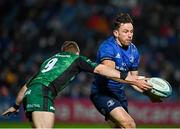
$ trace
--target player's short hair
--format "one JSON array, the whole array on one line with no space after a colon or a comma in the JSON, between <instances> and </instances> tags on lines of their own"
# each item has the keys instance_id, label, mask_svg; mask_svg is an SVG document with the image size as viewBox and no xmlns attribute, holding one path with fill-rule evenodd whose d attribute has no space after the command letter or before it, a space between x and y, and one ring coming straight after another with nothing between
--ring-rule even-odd
<instances>
[{"instance_id":1,"label":"player's short hair","mask_svg":"<svg viewBox=\"0 0 180 129\"><path fill-rule=\"evenodd\" d=\"M112 22L112 29L115 30L116 30L120 27L121 23L132 23L133 25L133 22L129 14L127 13L118 13L114 18Z\"/></svg>"},{"instance_id":2,"label":"player's short hair","mask_svg":"<svg viewBox=\"0 0 180 129\"><path fill-rule=\"evenodd\" d=\"M78 44L74 41L65 41L61 47L61 51L68 52L76 53L80 53L80 50Z\"/></svg>"}]
</instances>

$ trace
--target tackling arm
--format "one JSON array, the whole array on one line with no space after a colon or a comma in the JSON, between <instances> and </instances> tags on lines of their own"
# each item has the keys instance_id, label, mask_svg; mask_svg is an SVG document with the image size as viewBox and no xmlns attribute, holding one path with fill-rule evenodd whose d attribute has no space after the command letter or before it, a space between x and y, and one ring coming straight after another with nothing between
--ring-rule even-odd
<instances>
[{"instance_id":1,"label":"tackling arm","mask_svg":"<svg viewBox=\"0 0 180 129\"><path fill-rule=\"evenodd\" d=\"M27 89L26 83L20 90L18 93L15 104L18 105L20 105L23 99L23 97L25 93L25 92Z\"/></svg>"},{"instance_id":2,"label":"tackling arm","mask_svg":"<svg viewBox=\"0 0 180 129\"><path fill-rule=\"evenodd\" d=\"M144 90L147 90L151 88L151 87L143 83L142 84L138 82L140 81L138 80L133 78L133 76L129 75L125 78L127 79L121 79L121 78L123 74L122 74L117 70L114 69L116 68L112 68L113 66L113 61L109 61L111 62L107 62L109 63L108 66L102 64L100 64L94 69L94 73L98 73L99 74L107 77L113 80L121 83L125 83L131 85L135 85L140 88ZM111 66L110 68L109 66L110 64ZM114 65L115 67L115 62Z\"/></svg>"},{"instance_id":3,"label":"tackling arm","mask_svg":"<svg viewBox=\"0 0 180 129\"><path fill-rule=\"evenodd\" d=\"M18 93L16 100L14 105L1 114L2 116L9 115L13 113L17 113L19 110L19 106L22 102L24 94L27 89L26 84L20 89L20 91Z\"/></svg>"}]
</instances>

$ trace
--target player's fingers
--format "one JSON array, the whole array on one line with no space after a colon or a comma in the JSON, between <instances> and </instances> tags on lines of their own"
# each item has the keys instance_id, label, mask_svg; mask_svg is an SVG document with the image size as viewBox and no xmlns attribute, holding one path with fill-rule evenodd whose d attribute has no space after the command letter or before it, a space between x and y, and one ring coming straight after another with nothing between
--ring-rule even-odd
<instances>
[{"instance_id":1,"label":"player's fingers","mask_svg":"<svg viewBox=\"0 0 180 129\"><path fill-rule=\"evenodd\" d=\"M149 88L145 87L143 87L144 92L145 91L149 90Z\"/></svg>"},{"instance_id":2,"label":"player's fingers","mask_svg":"<svg viewBox=\"0 0 180 129\"><path fill-rule=\"evenodd\" d=\"M140 83L135 86L137 86L144 91L148 89L142 84Z\"/></svg>"},{"instance_id":3,"label":"player's fingers","mask_svg":"<svg viewBox=\"0 0 180 129\"><path fill-rule=\"evenodd\" d=\"M11 113L10 112L10 111L6 111L0 115L5 116Z\"/></svg>"},{"instance_id":4,"label":"player's fingers","mask_svg":"<svg viewBox=\"0 0 180 129\"><path fill-rule=\"evenodd\" d=\"M145 85L148 89L152 89L152 85L147 84Z\"/></svg>"},{"instance_id":5,"label":"player's fingers","mask_svg":"<svg viewBox=\"0 0 180 129\"><path fill-rule=\"evenodd\" d=\"M8 111L3 113L0 115L5 116L9 116L13 114L16 115L19 113L17 112L13 111L15 112L9 111Z\"/></svg>"},{"instance_id":6,"label":"player's fingers","mask_svg":"<svg viewBox=\"0 0 180 129\"><path fill-rule=\"evenodd\" d=\"M147 83L146 81L142 80L139 82L142 86L142 88L148 89L152 89L152 86Z\"/></svg>"},{"instance_id":7,"label":"player's fingers","mask_svg":"<svg viewBox=\"0 0 180 129\"><path fill-rule=\"evenodd\" d=\"M152 88L152 86L146 82L143 81L143 82L140 83L144 86L142 87Z\"/></svg>"},{"instance_id":8,"label":"player's fingers","mask_svg":"<svg viewBox=\"0 0 180 129\"><path fill-rule=\"evenodd\" d=\"M152 89L152 86L150 85L145 85L147 89L148 90Z\"/></svg>"},{"instance_id":9,"label":"player's fingers","mask_svg":"<svg viewBox=\"0 0 180 129\"><path fill-rule=\"evenodd\" d=\"M146 87L151 89L152 88L152 84L151 86L147 81L143 81L143 83L145 86Z\"/></svg>"},{"instance_id":10,"label":"player's fingers","mask_svg":"<svg viewBox=\"0 0 180 129\"><path fill-rule=\"evenodd\" d=\"M152 86L150 86L145 84L144 83L142 88L145 90L149 90L152 89Z\"/></svg>"},{"instance_id":11,"label":"player's fingers","mask_svg":"<svg viewBox=\"0 0 180 129\"><path fill-rule=\"evenodd\" d=\"M150 79L151 78L146 77L141 79L141 80L145 80L146 81Z\"/></svg>"},{"instance_id":12,"label":"player's fingers","mask_svg":"<svg viewBox=\"0 0 180 129\"><path fill-rule=\"evenodd\" d=\"M140 80L144 80L145 78L145 76L138 76L138 78L136 79Z\"/></svg>"},{"instance_id":13,"label":"player's fingers","mask_svg":"<svg viewBox=\"0 0 180 129\"><path fill-rule=\"evenodd\" d=\"M3 116L7 116L5 115L9 116L10 114L18 112L20 110L17 110L11 107L12 108L10 108L1 114Z\"/></svg>"}]
</instances>

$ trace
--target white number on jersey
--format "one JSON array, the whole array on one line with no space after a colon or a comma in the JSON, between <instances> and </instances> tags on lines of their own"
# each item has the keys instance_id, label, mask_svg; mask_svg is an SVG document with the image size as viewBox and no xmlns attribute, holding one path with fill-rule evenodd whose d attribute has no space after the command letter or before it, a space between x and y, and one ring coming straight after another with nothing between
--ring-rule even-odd
<instances>
[{"instance_id":1,"label":"white number on jersey","mask_svg":"<svg viewBox=\"0 0 180 129\"><path fill-rule=\"evenodd\" d=\"M48 61L48 62L45 66L43 70L41 70L42 73L50 71L54 66L58 60L58 58L54 58Z\"/></svg>"}]
</instances>

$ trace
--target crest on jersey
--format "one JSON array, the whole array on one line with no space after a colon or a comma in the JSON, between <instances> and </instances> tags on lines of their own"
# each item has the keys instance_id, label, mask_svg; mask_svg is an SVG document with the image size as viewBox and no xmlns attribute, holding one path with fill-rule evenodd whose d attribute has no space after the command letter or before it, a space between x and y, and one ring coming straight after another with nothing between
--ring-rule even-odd
<instances>
[{"instance_id":1,"label":"crest on jersey","mask_svg":"<svg viewBox=\"0 0 180 129\"><path fill-rule=\"evenodd\" d=\"M132 64L134 61L134 57L132 55L129 59Z\"/></svg>"},{"instance_id":2,"label":"crest on jersey","mask_svg":"<svg viewBox=\"0 0 180 129\"><path fill-rule=\"evenodd\" d=\"M110 107L113 105L114 105L115 102L111 99L111 101L110 99L107 103L107 106Z\"/></svg>"}]
</instances>

